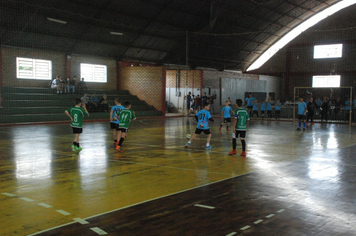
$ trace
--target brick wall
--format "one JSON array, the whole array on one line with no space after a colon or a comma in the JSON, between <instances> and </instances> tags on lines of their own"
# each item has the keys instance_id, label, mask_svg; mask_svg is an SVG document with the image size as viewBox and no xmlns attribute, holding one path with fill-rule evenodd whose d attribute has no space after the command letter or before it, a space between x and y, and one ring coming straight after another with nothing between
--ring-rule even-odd
<instances>
[{"instance_id":1,"label":"brick wall","mask_svg":"<svg viewBox=\"0 0 356 236\"><path fill-rule=\"evenodd\" d=\"M71 57L71 76L76 76L78 81L81 78L80 73L80 64L83 63L102 65L106 65L107 67L107 83L98 83L88 82L86 83L88 88L89 89L93 89L93 90L97 89L116 90L117 86L117 73L116 60L102 58L94 57L76 56L78 55Z\"/></svg>"},{"instance_id":2,"label":"brick wall","mask_svg":"<svg viewBox=\"0 0 356 236\"><path fill-rule=\"evenodd\" d=\"M131 94L136 95L142 100L146 101L149 105L153 105L157 110L162 110L162 92L165 88L162 89L162 73L163 67L121 67L120 70L121 89L125 90L129 90Z\"/></svg>"},{"instance_id":3,"label":"brick wall","mask_svg":"<svg viewBox=\"0 0 356 236\"><path fill-rule=\"evenodd\" d=\"M2 53L2 83L4 87L41 87L48 88L49 80L42 80L20 79L16 79L16 57L20 57L40 59L51 60L52 62L52 74L53 78L57 75L61 75L65 76L65 65L66 55L62 53L45 51L28 49L21 49L5 47L1 47Z\"/></svg>"},{"instance_id":4,"label":"brick wall","mask_svg":"<svg viewBox=\"0 0 356 236\"><path fill-rule=\"evenodd\" d=\"M186 85L189 88L200 88L201 86L201 70L189 70L188 72L188 76L187 75L187 71L185 70L181 70L180 73L180 87L185 89ZM167 70L167 83L166 87L169 88L176 88L176 74L179 72L176 70ZM187 80L188 77L188 81Z\"/></svg>"}]
</instances>

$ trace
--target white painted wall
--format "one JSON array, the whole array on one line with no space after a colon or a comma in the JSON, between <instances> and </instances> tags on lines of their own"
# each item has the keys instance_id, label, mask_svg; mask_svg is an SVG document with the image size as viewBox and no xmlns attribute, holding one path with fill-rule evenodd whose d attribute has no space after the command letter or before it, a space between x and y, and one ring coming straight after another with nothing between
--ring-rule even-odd
<instances>
[{"instance_id":1,"label":"white painted wall","mask_svg":"<svg viewBox=\"0 0 356 236\"><path fill-rule=\"evenodd\" d=\"M281 80L279 77L263 75L259 75L259 80L262 80L267 81L266 91L268 97L268 93L273 92L275 93L276 97L276 99L280 98L281 94Z\"/></svg>"}]
</instances>

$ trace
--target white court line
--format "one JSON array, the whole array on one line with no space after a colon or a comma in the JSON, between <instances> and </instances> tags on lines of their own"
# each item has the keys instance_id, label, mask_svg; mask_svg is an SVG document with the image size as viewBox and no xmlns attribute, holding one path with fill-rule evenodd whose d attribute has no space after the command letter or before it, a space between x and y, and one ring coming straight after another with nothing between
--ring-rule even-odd
<instances>
[{"instance_id":1,"label":"white court line","mask_svg":"<svg viewBox=\"0 0 356 236\"><path fill-rule=\"evenodd\" d=\"M195 204L194 206L208 209L215 209L215 207L204 205L199 204Z\"/></svg>"},{"instance_id":2,"label":"white court line","mask_svg":"<svg viewBox=\"0 0 356 236\"><path fill-rule=\"evenodd\" d=\"M269 214L271 215L267 215L266 218L270 218L274 216L276 214Z\"/></svg>"},{"instance_id":3,"label":"white court line","mask_svg":"<svg viewBox=\"0 0 356 236\"><path fill-rule=\"evenodd\" d=\"M24 197L21 197L23 198L18 198L20 199L28 202L32 202L35 200Z\"/></svg>"},{"instance_id":4,"label":"white court line","mask_svg":"<svg viewBox=\"0 0 356 236\"><path fill-rule=\"evenodd\" d=\"M75 220L77 222L81 224L89 224L89 222L84 220L80 218L73 218L73 220Z\"/></svg>"},{"instance_id":5,"label":"white court line","mask_svg":"<svg viewBox=\"0 0 356 236\"><path fill-rule=\"evenodd\" d=\"M239 229L243 231L248 229L252 226L247 225Z\"/></svg>"},{"instance_id":6,"label":"white court line","mask_svg":"<svg viewBox=\"0 0 356 236\"><path fill-rule=\"evenodd\" d=\"M248 174L250 173L247 173L239 175L233 177L225 178L227 179L220 180L191 188L180 191L162 196L151 199L137 203L120 208L119 208L105 212L88 217L83 220L89 220L89 219L101 216L114 212L122 210L136 206L143 204L160 199L161 199L178 194L186 192L200 188L214 184L229 180L238 177L243 176ZM76 221L73 221L68 223L43 230L26 236L33 236L47 232L56 229L77 223Z\"/></svg>"},{"instance_id":7,"label":"white court line","mask_svg":"<svg viewBox=\"0 0 356 236\"><path fill-rule=\"evenodd\" d=\"M225 235L228 236L232 236L237 234L237 232L232 232L232 233Z\"/></svg>"},{"instance_id":8,"label":"white court line","mask_svg":"<svg viewBox=\"0 0 356 236\"><path fill-rule=\"evenodd\" d=\"M63 215L68 216L66 215L70 215L72 214L63 210L57 210L55 211Z\"/></svg>"},{"instance_id":9,"label":"white court line","mask_svg":"<svg viewBox=\"0 0 356 236\"><path fill-rule=\"evenodd\" d=\"M15 194L7 193L1 193L4 195L12 197L17 196Z\"/></svg>"},{"instance_id":10,"label":"white court line","mask_svg":"<svg viewBox=\"0 0 356 236\"><path fill-rule=\"evenodd\" d=\"M281 209L277 211L277 213L281 213L285 211L285 209Z\"/></svg>"},{"instance_id":11,"label":"white court line","mask_svg":"<svg viewBox=\"0 0 356 236\"><path fill-rule=\"evenodd\" d=\"M53 206L43 203L40 203L36 204L46 208L50 208Z\"/></svg>"},{"instance_id":12,"label":"white court line","mask_svg":"<svg viewBox=\"0 0 356 236\"><path fill-rule=\"evenodd\" d=\"M97 227L93 227L95 228L90 228L90 229L100 235L104 235L108 234L108 233Z\"/></svg>"},{"instance_id":13,"label":"white court line","mask_svg":"<svg viewBox=\"0 0 356 236\"><path fill-rule=\"evenodd\" d=\"M258 224L264 221L260 219L256 221L255 220L254 224Z\"/></svg>"}]
</instances>

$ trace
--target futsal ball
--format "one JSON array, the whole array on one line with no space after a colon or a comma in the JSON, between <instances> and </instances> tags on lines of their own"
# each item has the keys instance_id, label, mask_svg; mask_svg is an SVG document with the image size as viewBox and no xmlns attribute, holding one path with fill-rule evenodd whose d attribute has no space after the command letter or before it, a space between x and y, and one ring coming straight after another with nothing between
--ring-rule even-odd
<instances>
[{"instance_id":1,"label":"futsal ball","mask_svg":"<svg viewBox=\"0 0 356 236\"><path fill-rule=\"evenodd\" d=\"M191 137L190 133L189 135L188 133L186 136L187 139L190 139Z\"/></svg>"}]
</instances>

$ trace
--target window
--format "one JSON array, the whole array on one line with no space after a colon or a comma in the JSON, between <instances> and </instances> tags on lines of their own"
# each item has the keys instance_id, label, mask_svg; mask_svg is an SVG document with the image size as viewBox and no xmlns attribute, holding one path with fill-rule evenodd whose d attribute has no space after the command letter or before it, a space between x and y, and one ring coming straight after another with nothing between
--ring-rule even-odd
<instances>
[{"instance_id":1,"label":"window","mask_svg":"<svg viewBox=\"0 0 356 236\"><path fill-rule=\"evenodd\" d=\"M340 75L333 75L329 76L313 76L313 83L312 87L340 87Z\"/></svg>"},{"instance_id":2,"label":"window","mask_svg":"<svg viewBox=\"0 0 356 236\"><path fill-rule=\"evenodd\" d=\"M332 44L330 45L318 45L314 46L314 59L329 58L341 58L342 56L342 50L343 44Z\"/></svg>"},{"instance_id":3,"label":"window","mask_svg":"<svg viewBox=\"0 0 356 236\"><path fill-rule=\"evenodd\" d=\"M17 78L22 79L28 79L47 80L51 80L52 78L52 62L48 60L44 60L27 58L22 58L18 57L16 58L17 62Z\"/></svg>"},{"instance_id":4,"label":"window","mask_svg":"<svg viewBox=\"0 0 356 236\"><path fill-rule=\"evenodd\" d=\"M106 83L107 81L107 66L103 65L87 64L81 63L81 78L85 78L85 82L97 82Z\"/></svg>"}]
</instances>

